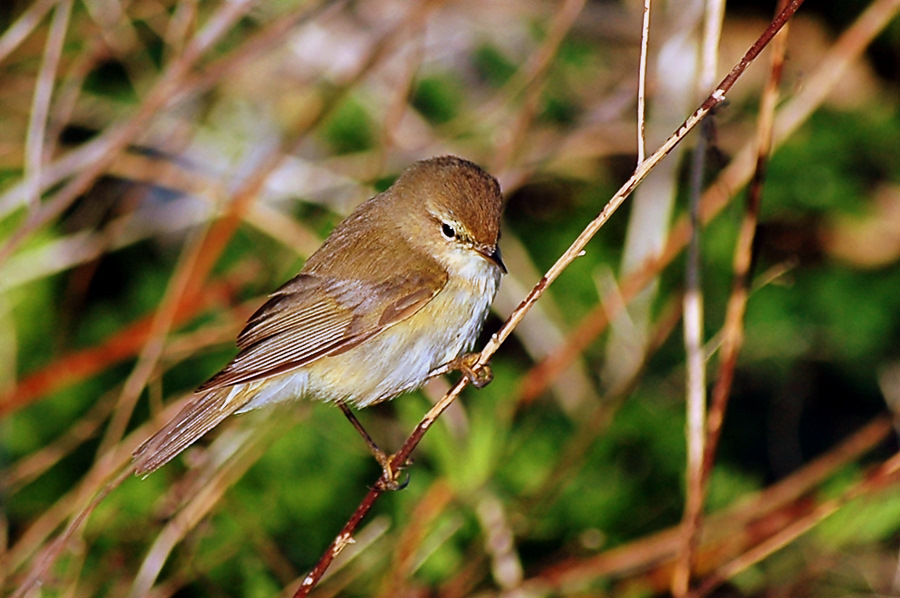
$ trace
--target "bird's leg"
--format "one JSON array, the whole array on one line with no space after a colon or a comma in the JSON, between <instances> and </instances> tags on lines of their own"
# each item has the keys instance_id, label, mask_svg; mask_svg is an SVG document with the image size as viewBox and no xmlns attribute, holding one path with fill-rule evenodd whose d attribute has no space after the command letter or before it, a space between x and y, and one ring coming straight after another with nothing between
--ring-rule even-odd
<instances>
[{"instance_id":1,"label":"bird's leg","mask_svg":"<svg viewBox=\"0 0 900 598\"><path fill-rule=\"evenodd\" d=\"M493 378L492 370L488 364L479 364L478 360L480 356L478 353L467 353L452 360L432 373L431 375L437 375L452 371L459 371L465 375L469 380L471 384L477 388L482 388L491 382Z\"/></svg>"},{"instance_id":2,"label":"bird's leg","mask_svg":"<svg viewBox=\"0 0 900 598\"><path fill-rule=\"evenodd\" d=\"M401 483L399 480L402 469L406 464L403 465L395 471L391 464L394 455L389 455L380 449L347 405L342 402L337 402L345 416L364 440L371 453L381 466L383 471L383 475L379 480L378 485L384 490L399 490L406 486L406 482Z\"/></svg>"}]
</instances>

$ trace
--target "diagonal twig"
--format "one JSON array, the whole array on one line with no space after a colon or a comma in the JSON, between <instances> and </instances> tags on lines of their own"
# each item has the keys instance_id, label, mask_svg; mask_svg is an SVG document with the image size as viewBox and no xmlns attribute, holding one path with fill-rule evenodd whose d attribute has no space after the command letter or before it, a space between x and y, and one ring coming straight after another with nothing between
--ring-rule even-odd
<instances>
[{"instance_id":1,"label":"diagonal twig","mask_svg":"<svg viewBox=\"0 0 900 598\"><path fill-rule=\"evenodd\" d=\"M479 356L476 366L484 367L550 285L584 250L587 244L604 225L651 170L668 155L681 140L717 106L725 100L725 96L747 68L800 7L802 0L794 0L788 4L713 91L670 137L650 156L638 166L630 177L607 203L597 217L590 222L570 246L538 282L497 332L493 334ZM382 486L375 483L315 566L304 579L295 593L293 598L301 598L309 595L321 579L334 559L352 540L353 533L383 492ZM426 414L392 459L391 466L398 469L404 466L413 451L436 420L456 399L468 383L467 377L462 377Z\"/></svg>"}]
</instances>

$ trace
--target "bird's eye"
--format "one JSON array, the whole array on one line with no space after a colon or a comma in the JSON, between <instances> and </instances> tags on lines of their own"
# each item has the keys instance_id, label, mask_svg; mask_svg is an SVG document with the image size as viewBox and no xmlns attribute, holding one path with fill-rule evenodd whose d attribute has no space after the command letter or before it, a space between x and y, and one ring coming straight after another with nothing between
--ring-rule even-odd
<instances>
[{"instance_id":1,"label":"bird's eye","mask_svg":"<svg viewBox=\"0 0 900 598\"><path fill-rule=\"evenodd\" d=\"M456 236L456 232L454 228L450 224L446 223L442 223L442 233L446 238L451 239Z\"/></svg>"}]
</instances>

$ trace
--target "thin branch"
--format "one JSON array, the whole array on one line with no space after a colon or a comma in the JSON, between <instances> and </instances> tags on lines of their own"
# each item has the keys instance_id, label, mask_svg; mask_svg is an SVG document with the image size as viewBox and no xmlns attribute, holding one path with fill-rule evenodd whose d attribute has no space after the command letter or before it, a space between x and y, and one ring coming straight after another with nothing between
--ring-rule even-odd
<instances>
[{"instance_id":1,"label":"thin branch","mask_svg":"<svg viewBox=\"0 0 900 598\"><path fill-rule=\"evenodd\" d=\"M705 492L712 470L739 353L743 343L743 324L750 284L753 247L756 233L767 166L772 149L776 106L779 98L778 92L782 77L787 42L788 26L774 40L770 72L762 97L757 132L757 152L756 167L748 189L745 210L734 252L732 288L727 307L718 375L713 391L708 426L708 443L704 459L703 488Z\"/></svg>"},{"instance_id":2,"label":"thin branch","mask_svg":"<svg viewBox=\"0 0 900 598\"><path fill-rule=\"evenodd\" d=\"M73 4L72 0L62 0L55 8L44 50L42 61L34 91L25 143L25 178L33 182L25 191L27 201L31 209L36 209L40 202L39 180L45 153L44 143L48 116L55 80Z\"/></svg>"},{"instance_id":3,"label":"thin branch","mask_svg":"<svg viewBox=\"0 0 900 598\"><path fill-rule=\"evenodd\" d=\"M686 509L685 518L685 534L689 538L692 556L700 534L702 511L714 462L737 360L743 338L744 315L752 277L751 267L753 247L758 220L766 168L772 148L772 134L779 89L781 81L789 26L786 26L774 40L769 78L763 93L757 131L758 149L756 168L748 190L745 215L741 224L734 257L732 292L729 299L724 327L718 378L713 393L712 404L705 434L707 442L694 472L689 501L693 508L690 514ZM692 558L684 563L688 572L693 564ZM681 589L684 594L687 590L687 582ZM779 4L779 9L785 4L783 0Z\"/></svg>"},{"instance_id":4,"label":"thin branch","mask_svg":"<svg viewBox=\"0 0 900 598\"><path fill-rule=\"evenodd\" d=\"M649 33L651 5L651 0L644 0L642 21L638 86L637 101L637 164L640 165L645 158L645 149L646 83L647 61Z\"/></svg>"},{"instance_id":5,"label":"thin branch","mask_svg":"<svg viewBox=\"0 0 900 598\"><path fill-rule=\"evenodd\" d=\"M686 474L686 496L682 528L682 547L672 580L672 594L677 597L685 595L688 590L695 554L703 503L701 488L703 459L705 448L706 410L706 386L705 357L703 349L703 301L700 279L700 236L699 199L702 189L703 158L698 156L706 152L707 142L711 129L708 120L703 123L693 159L689 214L691 226L691 236L688 248L685 277L686 287L683 303L686 370L685 392L686 396L686 437L687 451Z\"/></svg>"},{"instance_id":6,"label":"thin branch","mask_svg":"<svg viewBox=\"0 0 900 598\"><path fill-rule=\"evenodd\" d=\"M658 49L655 58L655 91L650 110L653 117L647 124L651 144L657 145L673 127L677 126L699 98L696 76L700 26L703 18L703 0L692 0L668 5L669 25L657 43ZM619 265L623 276L632 271L663 246L669 233L679 185L679 169L686 150L682 147L674 151L672 156L653 173L635 195L629 215ZM642 367L653 305L660 288L660 280L655 280L628 304L628 309L612 323L612 329L605 342L602 366L599 373L602 388L613 393L635 375L634 371ZM714 80L704 88L704 94L714 87Z\"/></svg>"},{"instance_id":7,"label":"thin branch","mask_svg":"<svg viewBox=\"0 0 900 598\"><path fill-rule=\"evenodd\" d=\"M650 157L637 167L631 176L608 202L600 213L582 232L565 252L548 271L511 315L498 332L493 335L483 350L478 363L485 365L551 283L581 254L589 241L610 218L630 194L658 163L662 161L683 138L718 105L725 100L725 95L759 54L802 4L804 0L793 0L776 18L720 83L717 87L683 123Z\"/></svg>"},{"instance_id":8,"label":"thin branch","mask_svg":"<svg viewBox=\"0 0 900 598\"><path fill-rule=\"evenodd\" d=\"M726 94L747 68L802 4L802 0L794 0L775 19L718 86L667 140L646 160L639 165L631 176L608 202L598 216L588 225L512 313L498 332L494 333L480 354L476 366L485 366L548 287L584 250L587 244L616 211L635 188L710 111L724 100ZM304 579L295 593L294 598L308 596L318 583L336 556L351 542L354 531L383 492L381 484L375 484L370 490L332 543L325 551L316 565ZM464 376L426 414L391 461L392 470L402 468L427 431L441 414L453 403L468 383L468 378Z\"/></svg>"},{"instance_id":9,"label":"thin branch","mask_svg":"<svg viewBox=\"0 0 900 598\"><path fill-rule=\"evenodd\" d=\"M58 0L39 0L29 5L16 21L5 31L0 39L0 63L2 63L31 33Z\"/></svg>"}]
</instances>

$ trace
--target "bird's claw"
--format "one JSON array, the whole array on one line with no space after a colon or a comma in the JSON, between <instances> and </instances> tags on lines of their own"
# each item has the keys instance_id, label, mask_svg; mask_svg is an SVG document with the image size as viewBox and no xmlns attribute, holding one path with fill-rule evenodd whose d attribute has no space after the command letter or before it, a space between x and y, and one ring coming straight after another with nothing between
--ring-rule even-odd
<instances>
[{"instance_id":1,"label":"bird's claw","mask_svg":"<svg viewBox=\"0 0 900 598\"><path fill-rule=\"evenodd\" d=\"M455 359L451 364L451 369L456 369L463 373L469 380L471 384L477 388L483 388L492 381L493 375L491 367L487 364L479 364L480 353L468 353Z\"/></svg>"}]
</instances>

